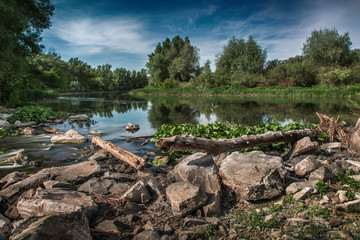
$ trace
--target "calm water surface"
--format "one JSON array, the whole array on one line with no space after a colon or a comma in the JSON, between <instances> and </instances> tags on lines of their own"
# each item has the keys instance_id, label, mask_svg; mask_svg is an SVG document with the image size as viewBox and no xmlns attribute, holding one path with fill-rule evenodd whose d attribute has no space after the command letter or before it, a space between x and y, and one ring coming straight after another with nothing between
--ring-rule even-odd
<instances>
[{"instance_id":1,"label":"calm water surface","mask_svg":"<svg viewBox=\"0 0 360 240\"><path fill-rule=\"evenodd\" d=\"M315 113L319 112L332 116L340 115L342 120L350 124L354 124L359 116L359 110L353 107L354 104L345 99L293 98L263 98L259 97L253 98L231 97L177 97L133 96L121 92L116 93L93 93L61 96L58 100L44 103L44 105L52 107L54 110L68 112L72 114L86 113L91 117L92 123L83 125L66 123L52 127L64 131L74 129L91 139L87 134L91 129L106 133L101 138L112 142L120 147L141 157L149 151L157 151L153 143L141 147L139 142L126 143L125 139L134 136L155 134L157 128L166 123L205 123L219 121L226 121L250 126L275 121L285 124L296 121L307 124L318 123L318 119ZM37 160L41 161L43 166L71 163L80 158L73 153L91 143L79 144L50 144L51 135L43 134L44 135L11 137L0 140L0 161L4 160L18 152L21 152L29 157L29 161ZM140 125L140 131L132 133L125 130L125 126L129 121ZM29 167L25 162L25 166L1 166L2 175L8 171L12 171L14 167L20 169Z\"/></svg>"}]
</instances>

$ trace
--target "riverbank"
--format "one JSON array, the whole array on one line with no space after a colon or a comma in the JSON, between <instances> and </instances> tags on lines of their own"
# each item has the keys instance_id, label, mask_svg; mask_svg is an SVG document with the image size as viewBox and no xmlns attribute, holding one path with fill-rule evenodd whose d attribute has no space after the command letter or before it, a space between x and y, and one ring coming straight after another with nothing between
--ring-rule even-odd
<instances>
[{"instance_id":1,"label":"riverbank","mask_svg":"<svg viewBox=\"0 0 360 240\"><path fill-rule=\"evenodd\" d=\"M190 86L186 87L182 87L166 89L160 88L151 88L149 87L141 89L131 90L129 94L138 95L174 95L191 96L195 95L214 96L225 96L229 95L248 96L277 96L277 97L281 96L306 97L310 96L329 97L360 97L360 85L354 85L347 87L326 87L322 86L306 87L282 87L278 86L264 87L257 87L253 88L224 86L211 88L198 88Z\"/></svg>"}]
</instances>

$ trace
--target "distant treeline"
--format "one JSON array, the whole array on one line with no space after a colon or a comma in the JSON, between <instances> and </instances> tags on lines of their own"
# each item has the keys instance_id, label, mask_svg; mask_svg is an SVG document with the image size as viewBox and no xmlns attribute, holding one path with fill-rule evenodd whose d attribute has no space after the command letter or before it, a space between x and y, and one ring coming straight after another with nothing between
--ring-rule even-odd
<instances>
[{"instance_id":1,"label":"distant treeline","mask_svg":"<svg viewBox=\"0 0 360 240\"><path fill-rule=\"evenodd\" d=\"M201 67L199 63L199 49L191 44L188 36L184 39L177 35L171 40L167 38L156 46L154 52L148 55L149 59L146 65L147 69L139 71L130 71L123 68L111 70L111 65L107 64L94 68L77 58L72 58L66 62L55 52L44 54L41 42L41 34L43 30L51 27L51 17L55 8L51 0L6 0L0 2L0 104L13 105L19 105L32 100L56 96L58 91L127 90L146 87L153 89L189 88L196 89L207 89L211 88L222 89L232 89L277 86L288 87L310 87L314 86L327 87L343 87L360 83L360 53L359 49L352 50L349 32L341 36L335 28L314 30L303 45L302 54L285 60L273 60L267 61L267 52L256 41L252 35L246 39L232 37L216 59L216 71L211 71L209 60Z\"/></svg>"}]
</instances>

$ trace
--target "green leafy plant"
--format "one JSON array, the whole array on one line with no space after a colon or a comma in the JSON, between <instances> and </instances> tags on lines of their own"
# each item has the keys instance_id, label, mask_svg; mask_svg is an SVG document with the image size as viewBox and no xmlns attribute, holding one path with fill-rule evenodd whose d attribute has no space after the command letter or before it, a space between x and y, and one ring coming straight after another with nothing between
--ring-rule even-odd
<instances>
[{"instance_id":1,"label":"green leafy plant","mask_svg":"<svg viewBox=\"0 0 360 240\"><path fill-rule=\"evenodd\" d=\"M36 123L40 123L45 121L46 120L51 116L55 114L49 107L46 107L38 105L29 105L31 106L27 106L21 107L16 109L11 117L7 118L10 123L13 123L18 120L24 122L35 121Z\"/></svg>"},{"instance_id":2,"label":"green leafy plant","mask_svg":"<svg viewBox=\"0 0 360 240\"><path fill-rule=\"evenodd\" d=\"M322 181L321 180L317 180L319 181L317 182L315 187L319 192L321 195L324 195L326 192L328 188L328 185Z\"/></svg>"},{"instance_id":3,"label":"green leafy plant","mask_svg":"<svg viewBox=\"0 0 360 240\"><path fill-rule=\"evenodd\" d=\"M274 228L279 227L280 223L279 219L276 217L274 217L265 222L264 217L266 214L266 213L262 211L258 212L254 210L250 210L250 212L248 213L238 212L239 216L239 219L243 222L248 224L253 228L261 227L268 228Z\"/></svg>"},{"instance_id":4,"label":"green leafy plant","mask_svg":"<svg viewBox=\"0 0 360 240\"><path fill-rule=\"evenodd\" d=\"M352 178L344 174L338 173L337 176L337 180L343 185L348 185L353 188L357 190L360 189L360 182L359 182Z\"/></svg>"},{"instance_id":5,"label":"green leafy plant","mask_svg":"<svg viewBox=\"0 0 360 240\"><path fill-rule=\"evenodd\" d=\"M328 210L323 208L318 205L314 205L310 207L309 212L312 216L314 216L326 219L330 218L330 214Z\"/></svg>"},{"instance_id":6,"label":"green leafy plant","mask_svg":"<svg viewBox=\"0 0 360 240\"><path fill-rule=\"evenodd\" d=\"M345 194L345 196L349 199L347 200L351 201L355 199L355 194L350 190L352 189L348 189Z\"/></svg>"},{"instance_id":7,"label":"green leafy plant","mask_svg":"<svg viewBox=\"0 0 360 240\"><path fill-rule=\"evenodd\" d=\"M218 229L218 227L213 224L211 224L211 223L207 225L207 229L204 231L203 235L204 239L213 240L218 239L221 235Z\"/></svg>"},{"instance_id":8,"label":"green leafy plant","mask_svg":"<svg viewBox=\"0 0 360 240\"><path fill-rule=\"evenodd\" d=\"M270 207L270 212L274 213L275 212L279 212L283 210L283 206L279 204L272 204Z\"/></svg>"}]
</instances>

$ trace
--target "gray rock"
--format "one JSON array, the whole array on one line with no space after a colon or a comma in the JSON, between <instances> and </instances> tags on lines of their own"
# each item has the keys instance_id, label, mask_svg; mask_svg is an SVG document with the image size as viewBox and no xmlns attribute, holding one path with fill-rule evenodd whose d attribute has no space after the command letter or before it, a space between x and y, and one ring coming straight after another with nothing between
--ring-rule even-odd
<instances>
[{"instance_id":1,"label":"gray rock","mask_svg":"<svg viewBox=\"0 0 360 240\"><path fill-rule=\"evenodd\" d=\"M349 150L354 152L358 152L360 149L360 128L357 128L355 132L354 131L350 137L349 146ZM356 126L358 126L359 120L358 121L358 122Z\"/></svg>"},{"instance_id":2,"label":"gray rock","mask_svg":"<svg viewBox=\"0 0 360 240\"><path fill-rule=\"evenodd\" d=\"M135 202L140 203L147 203L151 198L151 196L149 192L146 187L146 184L141 180L135 184L126 192L122 195L121 199Z\"/></svg>"},{"instance_id":3,"label":"gray rock","mask_svg":"<svg viewBox=\"0 0 360 240\"><path fill-rule=\"evenodd\" d=\"M90 131L89 130L88 135L92 135L97 136L102 135L105 133L98 131L97 131L93 130L95 131Z\"/></svg>"},{"instance_id":4,"label":"gray rock","mask_svg":"<svg viewBox=\"0 0 360 240\"><path fill-rule=\"evenodd\" d=\"M49 215L69 213L80 211L84 211L87 216L91 216L98 209L97 206L90 196L88 196L84 193L73 191L68 191L60 189L53 189L45 190L39 189L36 193L33 198L22 198L18 201L17 205L17 209L20 215L24 218L36 217L40 217Z\"/></svg>"},{"instance_id":5,"label":"gray rock","mask_svg":"<svg viewBox=\"0 0 360 240\"><path fill-rule=\"evenodd\" d=\"M344 190L338 190L335 196L337 196L339 199L339 203L343 203L349 201L349 200L346 196L346 191Z\"/></svg>"},{"instance_id":6,"label":"gray rock","mask_svg":"<svg viewBox=\"0 0 360 240\"><path fill-rule=\"evenodd\" d=\"M4 235L8 235L9 231L10 233L11 227L10 225L11 221L0 213L0 237L2 232Z\"/></svg>"},{"instance_id":7,"label":"gray rock","mask_svg":"<svg viewBox=\"0 0 360 240\"><path fill-rule=\"evenodd\" d=\"M20 121L15 121L14 124L15 125L18 127L30 127L36 125L36 122L35 121L25 122L24 123Z\"/></svg>"},{"instance_id":8,"label":"gray rock","mask_svg":"<svg viewBox=\"0 0 360 240\"><path fill-rule=\"evenodd\" d=\"M314 190L310 187L305 187L305 188L293 195L293 198L296 200L303 200Z\"/></svg>"},{"instance_id":9,"label":"gray rock","mask_svg":"<svg viewBox=\"0 0 360 240\"><path fill-rule=\"evenodd\" d=\"M76 183L83 182L91 177L96 175L100 173L100 166L94 161L87 161L84 162L67 166L57 167L50 168L44 169L33 175L21 181L15 183L5 188L0 191L0 197L9 198L15 195L19 195L23 192L29 189L40 185L44 182L48 180L53 179L59 181L72 181Z\"/></svg>"},{"instance_id":10,"label":"gray rock","mask_svg":"<svg viewBox=\"0 0 360 240\"><path fill-rule=\"evenodd\" d=\"M356 199L358 200L351 201L345 202L347 203L340 204L336 206L336 210L341 211L352 213L360 213L360 199Z\"/></svg>"},{"instance_id":11,"label":"gray rock","mask_svg":"<svg viewBox=\"0 0 360 240\"><path fill-rule=\"evenodd\" d=\"M340 173L343 174L346 172L344 170L341 163L338 162L334 162L328 165L327 166L332 173L332 174L336 176L336 175Z\"/></svg>"},{"instance_id":12,"label":"gray rock","mask_svg":"<svg viewBox=\"0 0 360 240\"><path fill-rule=\"evenodd\" d=\"M341 150L341 143L339 142L335 142L331 143L328 143L320 145L320 150L322 150L330 154L331 154L335 152L340 152Z\"/></svg>"},{"instance_id":13,"label":"gray rock","mask_svg":"<svg viewBox=\"0 0 360 240\"><path fill-rule=\"evenodd\" d=\"M255 151L243 154L236 152L233 153L224 159L221 163L219 173L224 184L235 191L238 196L246 200L251 200L255 201L265 199L271 199L282 194L284 187L283 181L286 172L284 164L281 158L279 157L268 155L260 151Z\"/></svg>"},{"instance_id":14,"label":"gray rock","mask_svg":"<svg viewBox=\"0 0 360 240\"><path fill-rule=\"evenodd\" d=\"M88 139L87 138L76 131L72 129L62 134L53 135L51 138L51 142L54 143L83 143L88 141Z\"/></svg>"},{"instance_id":15,"label":"gray rock","mask_svg":"<svg viewBox=\"0 0 360 240\"><path fill-rule=\"evenodd\" d=\"M302 177L313 171L317 169L317 165L315 159L314 161L311 157L307 157L295 165L295 172L297 175Z\"/></svg>"},{"instance_id":16,"label":"gray rock","mask_svg":"<svg viewBox=\"0 0 360 240\"><path fill-rule=\"evenodd\" d=\"M304 226L310 224L311 224L311 220L299 218L290 218L288 219L287 220L287 225L294 226Z\"/></svg>"},{"instance_id":17,"label":"gray rock","mask_svg":"<svg viewBox=\"0 0 360 240\"><path fill-rule=\"evenodd\" d=\"M150 179L147 184L148 187L157 195L159 199L163 199L165 197L165 193L164 189L158 182L153 179Z\"/></svg>"},{"instance_id":18,"label":"gray rock","mask_svg":"<svg viewBox=\"0 0 360 240\"><path fill-rule=\"evenodd\" d=\"M127 131L128 130L131 131L135 131L139 130L140 126L137 124L129 122L130 123L127 123L125 127Z\"/></svg>"},{"instance_id":19,"label":"gray rock","mask_svg":"<svg viewBox=\"0 0 360 240\"><path fill-rule=\"evenodd\" d=\"M4 189L11 185L24 179L28 177L28 175L27 174L22 172L15 171L11 173L10 173L4 177L0 180L0 188Z\"/></svg>"},{"instance_id":20,"label":"gray rock","mask_svg":"<svg viewBox=\"0 0 360 240\"><path fill-rule=\"evenodd\" d=\"M103 160L108 158L108 152L106 150L102 149L96 152L91 156L88 159L88 160L99 161Z\"/></svg>"},{"instance_id":21,"label":"gray rock","mask_svg":"<svg viewBox=\"0 0 360 240\"><path fill-rule=\"evenodd\" d=\"M162 237L155 231L151 230L148 230L144 231L134 236L133 240L158 240Z\"/></svg>"},{"instance_id":22,"label":"gray rock","mask_svg":"<svg viewBox=\"0 0 360 240\"><path fill-rule=\"evenodd\" d=\"M73 115L68 118L70 121L89 121L90 119L88 115L84 114L81 114L77 115Z\"/></svg>"},{"instance_id":23,"label":"gray rock","mask_svg":"<svg viewBox=\"0 0 360 240\"><path fill-rule=\"evenodd\" d=\"M310 137L306 137L302 139L298 141L297 141L292 151L291 152L289 159L291 159L297 156L305 154L312 153L319 151L319 144L316 142L311 142L311 141Z\"/></svg>"},{"instance_id":24,"label":"gray rock","mask_svg":"<svg viewBox=\"0 0 360 240\"><path fill-rule=\"evenodd\" d=\"M120 233L129 228L129 226L128 226L122 222L118 220L105 220L96 225L95 229L99 230L103 232L109 232L116 233Z\"/></svg>"},{"instance_id":25,"label":"gray rock","mask_svg":"<svg viewBox=\"0 0 360 240\"><path fill-rule=\"evenodd\" d=\"M129 175L121 173L108 171L106 172L105 172L102 178L103 179L111 179L115 180L119 182L134 182L135 180L133 178L129 177Z\"/></svg>"},{"instance_id":26,"label":"gray rock","mask_svg":"<svg viewBox=\"0 0 360 240\"><path fill-rule=\"evenodd\" d=\"M210 154L202 153L196 153L192 155L185 158L178 164L174 167L174 171L175 177L177 181L186 181L194 184L201 187L202 189L207 195L209 202L205 204L204 208L206 209L206 216L217 215L221 213L221 196L220 198L221 186L220 181L219 181L215 164L213 159Z\"/></svg>"},{"instance_id":27,"label":"gray rock","mask_svg":"<svg viewBox=\"0 0 360 240\"><path fill-rule=\"evenodd\" d=\"M82 211L66 214L46 216L41 218L32 218L25 220L18 221L14 224L15 228L12 233L9 239L12 240L35 239L41 240L44 239L67 239L86 240L90 240L92 239L87 218Z\"/></svg>"},{"instance_id":28,"label":"gray rock","mask_svg":"<svg viewBox=\"0 0 360 240\"><path fill-rule=\"evenodd\" d=\"M85 192L92 194L92 193L99 194L103 194L103 195L111 193L122 194L126 192L129 188L130 187L128 183L117 183L116 181L112 180L104 179L106 180L93 179L91 179L79 186L78 191Z\"/></svg>"},{"instance_id":29,"label":"gray rock","mask_svg":"<svg viewBox=\"0 0 360 240\"><path fill-rule=\"evenodd\" d=\"M188 182L177 182L172 184L166 188L166 196L171 205L172 209L174 215L179 216L184 216L193 211L201 207L206 203L207 199L206 195L200 188L200 187Z\"/></svg>"},{"instance_id":30,"label":"gray rock","mask_svg":"<svg viewBox=\"0 0 360 240\"><path fill-rule=\"evenodd\" d=\"M10 123L8 121L4 120L0 120L0 128L4 129L5 130L9 129L10 127Z\"/></svg>"},{"instance_id":31,"label":"gray rock","mask_svg":"<svg viewBox=\"0 0 360 240\"><path fill-rule=\"evenodd\" d=\"M53 180L50 180L43 182L45 189L59 189L70 190L74 190L75 192L76 188L71 184L66 182L62 182Z\"/></svg>"},{"instance_id":32,"label":"gray rock","mask_svg":"<svg viewBox=\"0 0 360 240\"><path fill-rule=\"evenodd\" d=\"M324 166L322 167L321 167L309 174L309 180L320 180L324 182L328 180L330 180L336 176L330 171L328 167Z\"/></svg>"},{"instance_id":33,"label":"gray rock","mask_svg":"<svg viewBox=\"0 0 360 240\"><path fill-rule=\"evenodd\" d=\"M305 188L309 187L313 190L314 190L317 183L317 180L311 180L313 181L296 182L290 184L286 189L286 194L293 194L299 191L300 191Z\"/></svg>"}]
</instances>

